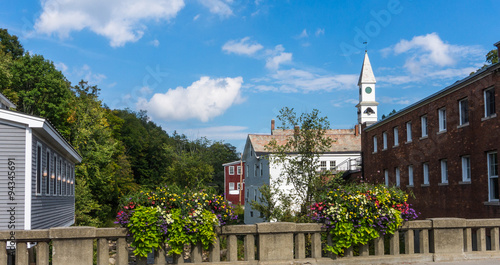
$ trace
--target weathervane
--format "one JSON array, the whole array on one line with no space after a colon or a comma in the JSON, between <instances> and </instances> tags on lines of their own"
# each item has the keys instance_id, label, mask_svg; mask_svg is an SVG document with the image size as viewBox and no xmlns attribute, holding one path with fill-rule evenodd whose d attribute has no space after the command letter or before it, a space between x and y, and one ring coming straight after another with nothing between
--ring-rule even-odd
<instances>
[{"instance_id":1,"label":"weathervane","mask_svg":"<svg viewBox=\"0 0 500 265\"><path fill-rule=\"evenodd\" d=\"M367 42L366 41L362 43L365 44L365 52L367 52Z\"/></svg>"}]
</instances>

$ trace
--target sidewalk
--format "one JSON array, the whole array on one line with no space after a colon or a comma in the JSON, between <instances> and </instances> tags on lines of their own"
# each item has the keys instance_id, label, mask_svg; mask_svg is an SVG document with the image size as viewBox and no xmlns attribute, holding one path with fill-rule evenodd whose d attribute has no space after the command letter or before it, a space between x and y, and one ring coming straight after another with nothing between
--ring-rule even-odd
<instances>
[{"instance_id":1,"label":"sidewalk","mask_svg":"<svg viewBox=\"0 0 500 265\"><path fill-rule=\"evenodd\" d=\"M462 261L442 262L436 262L408 263L404 263L402 264L422 265L472 265L489 265L500 264L500 258L497 258L493 259L486 259L470 260Z\"/></svg>"}]
</instances>

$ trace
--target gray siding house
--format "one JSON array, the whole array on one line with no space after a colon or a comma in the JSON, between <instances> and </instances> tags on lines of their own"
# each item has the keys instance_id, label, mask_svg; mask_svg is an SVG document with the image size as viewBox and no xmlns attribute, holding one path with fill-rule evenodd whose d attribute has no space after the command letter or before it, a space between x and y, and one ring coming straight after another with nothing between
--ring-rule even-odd
<instances>
[{"instance_id":1,"label":"gray siding house","mask_svg":"<svg viewBox=\"0 0 500 265\"><path fill-rule=\"evenodd\" d=\"M0 93L0 213L0 230L19 230L44 229L52 227L69 226L75 222L75 195L74 191L75 183L75 164L81 162L82 158L73 148L46 119L8 110L16 106Z\"/></svg>"}]
</instances>

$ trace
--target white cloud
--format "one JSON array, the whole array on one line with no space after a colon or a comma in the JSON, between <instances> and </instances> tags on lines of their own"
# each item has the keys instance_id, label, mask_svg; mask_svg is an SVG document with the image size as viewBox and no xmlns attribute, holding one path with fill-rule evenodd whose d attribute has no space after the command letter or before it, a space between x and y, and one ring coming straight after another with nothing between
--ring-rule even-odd
<instances>
[{"instance_id":1,"label":"white cloud","mask_svg":"<svg viewBox=\"0 0 500 265\"><path fill-rule=\"evenodd\" d=\"M160 45L160 41L156 39L152 41L149 43L156 47L158 47Z\"/></svg>"},{"instance_id":2,"label":"white cloud","mask_svg":"<svg viewBox=\"0 0 500 265\"><path fill-rule=\"evenodd\" d=\"M51 34L55 34L62 38L67 38L72 31L80 31L84 29L88 29L97 34L109 38L111 46L116 47L122 46L129 42L134 42L138 40L142 37L146 27L143 23L149 20L168 20L174 18L177 14L185 5L183 0L144 0L140 1L132 0L89 0L85 1L75 0L46 0L42 2L42 12L40 16L36 21L34 28L38 33Z\"/></svg>"},{"instance_id":3,"label":"white cloud","mask_svg":"<svg viewBox=\"0 0 500 265\"><path fill-rule=\"evenodd\" d=\"M417 101L415 100L417 99L409 99L406 97L394 97L382 96L377 99L380 103L387 104L392 104L405 105L405 106L410 104Z\"/></svg>"},{"instance_id":4,"label":"white cloud","mask_svg":"<svg viewBox=\"0 0 500 265\"><path fill-rule=\"evenodd\" d=\"M153 117L164 120L185 120L194 118L206 122L213 118L223 114L231 106L242 102L240 91L243 81L242 77L230 78L222 78L212 79L206 76L201 78L186 88L178 87L174 89L170 89L164 94L160 93L154 94L149 101L144 98L139 98L137 105L138 109L146 109Z\"/></svg>"},{"instance_id":5,"label":"white cloud","mask_svg":"<svg viewBox=\"0 0 500 265\"><path fill-rule=\"evenodd\" d=\"M315 33L315 36L318 37L321 35L324 35L325 31L324 29L320 28L318 28Z\"/></svg>"},{"instance_id":6,"label":"white cloud","mask_svg":"<svg viewBox=\"0 0 500 265\"><path fill-rule=\"evenodd\" d=\"M199 0L200 3L209 9L210 12L224 18L233 15L233 12L231 8L228 4L232 3L232 1L230 0L224 0L226 1L220 0Z\"/></svg>"},{"instance_id":7,"label":"white cloud","mask_svg":"<svg viewBox=\"0 0 500 265\"><path fill-rule=\"evenodd\" d=\"M292 61L292 53L288 53L284 52L285 48L281 45L276 45L278 46L275 46L274 50L266 50L266 54L268 57L266 60L266 68L270 69L271 70L276 70L279 68L280 64L288 63Z\"/></svg>"},{"instance_id":8,"label":"white cloud","mask_svg":"<svg viewBox=\"0 0 500 265\"><path fill-rule=\"evenodd\" d=\"M54 64L57 69L64 73L66 73L68 69L67 65L61 62L57 63Z\"/></svg>"},{"instance_id":9,"label":"white cloud","mask_svg":"<svg viewBox=\"0 0 500 265\"><path fill-rule=\"evenodd\" d=\"M206 137L209 139L233 140L245 140L248 135L247 131L248 127L238 126L215 126L217 127L196 128L183 130L182 133L189 136L192 136L193 138Z\"/></svg>"},{"instance_id":10,"label":"white cloud","mask_svg":"<svg viewBox=\"0 0 500 265\"><path fill-rule=\"evenodd\" d=\"M430 34L414 37L410 40L402 40L395 45L381 50L383 56L387 57L390 53L397 55L405 54L409 56L406 61L403 67L413 75L424 75L442 68L454 66L465 59L469 57L477 58L483 55L484 51L480 48L476 46L466 46L454 45L446 43L439 37L437 33L430 33Z\"/></svg>"},{"instance_id":11,"label":"white cloud","mask_svg":"<svg viewBox=\"0 0 500 265\"><path fill-rule=\"evenodd\" d=\"M300 35L297 36L297 38L307 38L308 36L307 30L305 29L304 28Z\"/></svg>"},{"instance_id":12,"label":"white cloud","mask_svg":"<svg viewBox=\"0 0 500 265\"><path fill-rule=\"evenodd\" d=\"M195 21L199 19L200 18L200 14L197 14L194 18L193 16L193 21Z\"/></svg>"},{"instance_id":13,"label":"white cloud","mask_svg":"<svg viewBox=\"0 0 500 265\"><path fill-rule=\"evenodd\" d=\"M249 86L249 87L259 91L267 91L303 93L318 91L328 91L341 90L354 89L357 83L358 75L323 75L304 70L296 69L291 69L287 70L279 70L275 73L269 75L270 80L264 79L253 79L255 83ZM260 83L264 81L264 85Z\"/></svg>"},{"instance_id":14,"label":"white cloud","mask_svg":"<svg viewBox=\"0 0 500 265\"><path fill-rule=\"evenodd\" d=\"M231 40L227 42L223 45L222 50L228 53L233 53L241 55L252 55L263 48L264 47L260 44L256 42L249 41L251 37L245 37L238 41L236 40Z\"/></svg>"},{"instance_id":15,"label":"white cloud","mask_svg":"<svg viewBox=\"0 0 500 265\"><path fill-rule=\"evenodd\" d=\"M102 81L106 79L106 75L98 73L94 73L91 68L91 67L86 64L82 65L84 66L78 67L74 67L73 66L72 71L67 71L68 68L66 66L66 72L65 74L75 81L78 82L81 80L87 81L90 85L95 85L102 84Z\"/></svg>"}]
</instances>

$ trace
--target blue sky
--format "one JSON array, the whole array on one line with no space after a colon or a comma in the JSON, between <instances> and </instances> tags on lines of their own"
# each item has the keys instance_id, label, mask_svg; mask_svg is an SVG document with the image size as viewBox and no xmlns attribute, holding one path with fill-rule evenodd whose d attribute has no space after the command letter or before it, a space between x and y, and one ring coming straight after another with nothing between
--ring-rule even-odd
<instances>
[{"instance_id":1,"label":"blue sky","mask_svg":"<svg viewBox=\"0 0 500 265\"><path fill-rule=\"evenodd\" d=\"M355 106L358 100L357 82L366 46L377 81L376 92L379 116L400 109L464 77L484 64L485 55L500 38L500 29L497 22L499 6L497 1L413 1L407 0L359 1L174 0L92 0L86 1L74 0L12 1L0 0L0 26L19 37L26 50L42 55L51 60L75 85L81 78L101 88L101 100L112 108L145 109L155 122L171 133L175 130L192 138L205 137L231 143L241 151L248 133L270 133L270 122L282 107L292 107L300 113L318 109L329 118L332 128L352 128L357 121Z\"/></svg>"}]
</instances>

